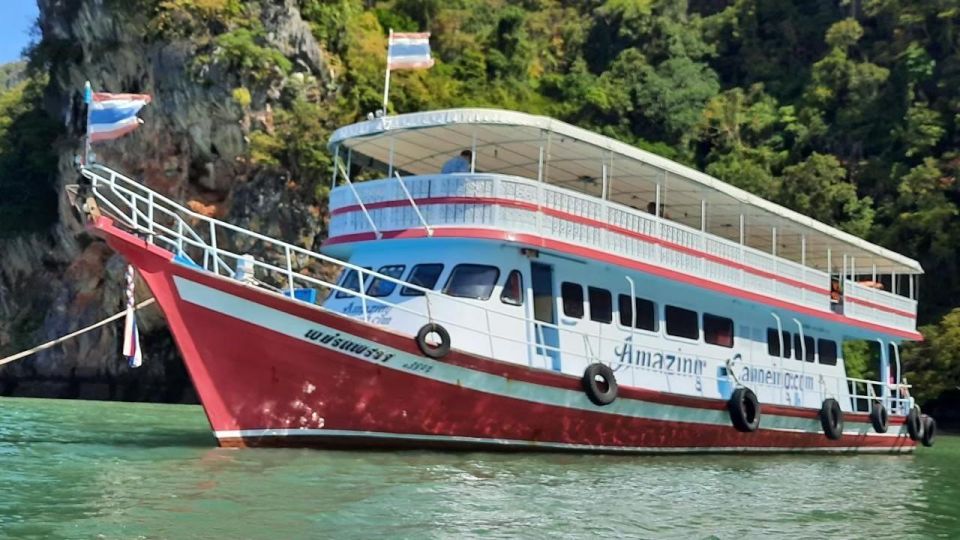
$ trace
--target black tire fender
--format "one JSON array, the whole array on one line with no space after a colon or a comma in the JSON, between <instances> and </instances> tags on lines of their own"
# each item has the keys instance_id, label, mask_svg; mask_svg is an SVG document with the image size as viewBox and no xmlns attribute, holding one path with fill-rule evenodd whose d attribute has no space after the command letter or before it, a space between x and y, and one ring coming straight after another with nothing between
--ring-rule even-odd
<instances>
[{"instance_id":1,"label":"black tire fender","mask_svg":"<svg viewBox=\"0 0 960 540\"><path fill-rule=\"evenodd\" d=\"M597 405L602 406L610 404L617 398L618 392L618 387L613 370L607 365L599 363L592 363L585 370L582 380L583 389L590 401Z\"/></svg>"},{"instance_id":2,"label":"black tire fender","mask_svg":"<svg viewBox=\"0 0 960 540\"><path fill-rule=\"evenodd\" d=\"M912 407L908 414L905 421L909 437L914 441L920 441L923 437L923 426L920 413L918 407Z\"/></svg>"},{"instance_id":3,"label":"black tire fender","mask_svg":"<svg viewBox=\"0 0 960 540\"><path fill-rule=\"evenodd\" d=\"M842 436L844 422L842 409L836 399L832 398L826 398L823 403L819 415L824 434L829 440L839 440Z\"/></svg>"},{"instance_id":4,"label":"black tire fender","mask_svg":"<svg viewBox=\"0 0 960 540\"><path fill-rule=\"evenodd\" d=\"M889 415L884 405L879 402L874 402L870 411L869 416L872 425L876 433L885 433L888 428Z\"/></svg>"},{"instance_id":5,"label":"black tire fender","mask_svg":"<svg viewBox=\"0 0 960 540\"><path fill-rule=\"evenodd\" d=\"M443 327L436 323L428 323L422 327L418 332L415 339L418 347L425 356L435 359L441 359L449 353L451 346L451 340L448 331ZM439 343L428 342L427 338L432 334L439 338Z\"/></svg>"},{"instance_id":6,"label":"black tire fender","mask_svg":"<svg viewBox=\"0 0 960 540\"><path fill-rule=\"evenodd\" d=\"M750 388L744 387L738 387L732 394L727 404L733 426L740 432L755 432L759 427L761 412L760 404L755 394Z\"/></svg>"},{"instance_id":7,"label":"black tire fender","mask_svg":"<svg viewBox=\"0 0 960 540\"><path fill-rule=\"evenodd\" d=\"M924 446L929 447L933 446L937 429L935 420L931 417L925 414L920 416L923 432L921 438L921 442Z\"/></svg>"}]
</instances>

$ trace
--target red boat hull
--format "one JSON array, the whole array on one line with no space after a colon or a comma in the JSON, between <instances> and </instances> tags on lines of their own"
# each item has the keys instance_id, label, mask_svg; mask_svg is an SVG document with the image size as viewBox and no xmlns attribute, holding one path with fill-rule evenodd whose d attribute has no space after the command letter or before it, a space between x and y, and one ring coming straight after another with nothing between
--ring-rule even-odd
<instances>
[{"instance_id":1,"label":"red boat hull","mask_svg":"<svg viewBox=\"0 0 960 540\"><path fill-rule=\"evenodd\" d=\"M906 434L903 416L892 417L888 434L875 434L866 415L847 413L844 436L834 442L822 434L816 410L764 404L760 430L743 434L731 426L724 401L621 386L617 402L603 408L592 404L583 392L577 377L479 357L454 350L440 361L422 357L412 338L171 261L171 253L118 229L103 217L92 228L137 267L163 310L219 443L224 446L392 447L613 452L826 451L910 452L916 445Z\"/></svg>"}]
</instances>

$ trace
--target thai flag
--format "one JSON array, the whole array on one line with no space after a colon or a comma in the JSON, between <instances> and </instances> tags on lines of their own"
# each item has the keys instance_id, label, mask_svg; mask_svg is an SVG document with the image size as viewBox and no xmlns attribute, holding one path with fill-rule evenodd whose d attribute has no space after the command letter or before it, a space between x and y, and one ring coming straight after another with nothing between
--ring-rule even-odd
<instances>
[{"instance_id":1,"label":"thai flag","mask_svg":"<svg viewBox=\"0 0 960 540\"><path fill-rule=\"evenodd\" d=\"M85 99L89 106L87 132L90 143L114 139L122 136L136 129L143 121L136 116L139 110L151 101L151 96L143 94L116 94L92 92L89 85L85 88Z\"/></svg>"},{"instance_id":2,"label":"thai flag","mask_svg":"<svg viewBox=\"0 0 960 540\"><path fill-rule=\"evenodd\" d=\"M431 57L430 45L429 43L430 33L390 33L388 48L388 70L411 69L422 69L429 68L434 65L434 61Z\"/></svg>"},{"instance_id":3,"label":"thai flag","mask_svg":"<svg viewBox=\"0 0 960 540\"><path fill-rule=\"evenodd\" d=\"M142 363L142 355L139 338L139 334L135 316L135 308L128 306L124 328L124 337L122 353L126 358L130 367L133 368L139 367Z\"/></svg>"}]
</instances>

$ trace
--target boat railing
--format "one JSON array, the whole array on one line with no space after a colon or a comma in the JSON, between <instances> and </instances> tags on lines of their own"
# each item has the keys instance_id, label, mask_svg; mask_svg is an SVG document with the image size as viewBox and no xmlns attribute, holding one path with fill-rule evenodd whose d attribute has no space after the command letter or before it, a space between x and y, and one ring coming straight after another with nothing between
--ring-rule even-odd
<instances>
[{"instance_id":1,"label":"boat railing","mask_svg":"<svg viewBox=\"0 0 960 540\"><path fill-rule=\"evenodd\" d=\"M876 288L868 287L851 280L846 280L844 284L844 313L855 318L869 320L890 326L901 327L908 326L912 328L915 326L915 315L917 311L917 301L909 298Z\"/></svg>"},{"instance_id":2,"label":"boat railing","mask_svg":"<svg viewBox=\"0 0 960 540\"><path fill-rule=\"evenodd\" d=\"M331 219L330 232L332 238L370 232L372 225L358 215L357 208L362 200L379 231L421 228L425 222L435 227L464 225L533 233L602 250L794 303L822 311L830 311L830 276L826 272L638 209L571 190L519 177L487 173L461 173L445 175L408 176L402 180L411 197L401 191L402 186L392 179L373 180L334 189L330 197ZM845 312L850 317L915 331L916 301L893 294L860 293L860 287L852 287L854 304L862 297L880 307L860 303ZM410 202L400 205L409 199L417 202L412 211Z\"/></svg>"},{"instance_id":3,"label":"boat railing","mask_svg":"<svg viewBox=\"0 0 960 540\"><path fill-rule=\"evenodd\" d=\"M913 399L909 397L909 389L913 386L906 384L895 384L856 378L848 377L849 394L854 412L870 412L877 403L885 403L889 413L904 415L908 413L913 404Z\"/></svg>"},{"instance_id":4,"label":"boat railing","mask_svg":"<svg viewBox=\"0 0 960 540\"><path fill-rule=\"evenodd\" d=\"M643 379L637 372L657 371L648 366L609 360L618 347L624 347L624 338L593 334L500 311L467 300L456 298L245 229L189 209L102 165L83 168L82 175L91 181L94 196L105 213L148 241L168 248L179 262L283 296L292 301L304 301L316 308L345 316L342 312L331 310L321 305L328 295L338 293L359 301L360 309L353 317L371 323L381 306L408 314L419 324L440 323L462 335L474 335L485 343L489 351L470 351L498 358L497 343L516 345L529 350L552 352L580 359L587 363L602 362L619 370L628 369L632 378L622 382L639 386ZM493 334L490 317L506 318L525 325L534 324L539 332L546 328L576 339L564 342L584 341L584 352L562 349L536 337L523 339ZM391 282L397 287L404 287L422 292L424 303L397 302L367 294L367 286L375 279ZM820 395L841 399L855 396L847 389L853 380L842 377L821 376ZM348 270L358 273L357 289L346 287L334 280L324 278L315 269L317 263L343 271ZM697 378L717 382L730 380L706 372L697 374L672 373L668 376ZM298 293L311 290L317 293L315 298L305 299ZM727 359L706 355L698 356L723 364ZM902 385L890 385L898 397ZM652 352L671 353L664 349L650 348ZM259 257L248 255L249 250L264 254ZM475 323L481 318L485 321L481 328ZM743 362L739 366L752 366Z\"/></svg>"}]
</instances>

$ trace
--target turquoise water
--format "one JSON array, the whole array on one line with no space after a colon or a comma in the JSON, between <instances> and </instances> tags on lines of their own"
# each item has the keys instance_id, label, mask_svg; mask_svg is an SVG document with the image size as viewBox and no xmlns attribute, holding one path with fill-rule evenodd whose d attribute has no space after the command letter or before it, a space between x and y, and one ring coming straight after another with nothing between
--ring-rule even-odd
<instances>
[{"instance_id":1,"label":"turquoise water","mask_svg":"<svg viewBox=\"0 0 960 540\"><path fill-rule=\"evenodd\" d=\"M941 437L934 449L920 449L916 456L623 456L410 452L360 452L216 448L201 408L188 406L14 399L0 399L0 537L7 538L370 538L558 537L573 538L912 538L960 538L960 438Z\"/></svg>"}]
</instances>

